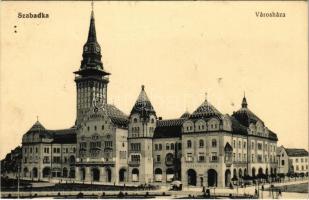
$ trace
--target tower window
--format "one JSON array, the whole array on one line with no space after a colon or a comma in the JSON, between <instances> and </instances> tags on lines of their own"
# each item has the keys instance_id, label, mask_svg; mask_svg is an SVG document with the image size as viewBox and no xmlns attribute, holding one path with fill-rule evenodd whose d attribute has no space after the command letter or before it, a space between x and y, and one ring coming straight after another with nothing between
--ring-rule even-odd
<instances>
[{"instance_id":1,"label":"tower window","mask_svg":"<svg viewBox=\"0 0 309 200\"><path fill-rule=\"evenodd\" d=\"M187 143L187 148L191 148L192 147L192 143L191 140L188 140Z\"/></svg>"},{"instance_id":2,"label":"tower window","mask_svg":"<svg viewBox=\"0 0 309 200\"><path fill-rule=\"evenodd\" d=\"M104 130L104 125L102 125L101 129Z\"/></svg>"},{"instance_id":3,"label":"tower window","mask_svg":"<svg viewBox=\"0 0 309 200\"><path fill-rule=\"evenodd\" d=\"M87 128L88 132L90 129L89 125Z\"/></svg>"},{"instance_id":4,"label":"tower window","mask_svg":"<svg viewBox=\"0 0 309 200\"><path fill-rule=\"evenodd\" d=\"M137 118L134 118L133 121L135 123L137 123Z\"/></svg>"},{"instance_id":5,"label":"tower window","mask_svg":"<svg viewBox=\"0 0 309 200\"><path fill-rule=\"evenodd\" d=\"M94 130L97 130L97 128L98 127L94 126Z\"/></svg>"},{"instance_id":6,"label":"tower window","mask_svg":"<svg viewBox=\"0 0 309 200\"><path fill-rule=\"evenodd\" d=\"M212 147L216 147L217 146L217 142L214 138L212 141Z\"/></svg>"},{"instance_id":7,"label":"tower window","mask_svg":"<svg viewBox=\"0 0 309 200\"><path fill-rule=\"evenodd\" d=\"M199 147L202 148L204 147L204 140L200 140L199 143Z\"/></svg>"}]
</instances>

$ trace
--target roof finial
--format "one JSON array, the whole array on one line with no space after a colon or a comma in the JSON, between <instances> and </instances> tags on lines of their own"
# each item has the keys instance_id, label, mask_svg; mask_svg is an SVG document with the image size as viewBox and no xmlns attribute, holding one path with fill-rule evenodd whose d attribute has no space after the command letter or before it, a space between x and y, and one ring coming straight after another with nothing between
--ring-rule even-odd
<instances>
[{"instance_id":1,"label":"roof finial","mask_svg":"<svg viewBox=\"0 0 309 200\"><path fill-rule=\"evenodd\" d=\"M143 84L141 87L143 91L145 90L145 86Z\"/></svg>"},{"instance_id":2,"label":"roof finial","mask_svg":"<svg viewBox=\"0 0 309 200\"><path fill-rule=\"evenodd\" d=\"M207 92L205 92L205 102L207 102Z\"/></svg>"},{"instance_id":3,"label":"roof finial","mask_svg":"<svg viewBox=\"0 0 309 200\"><path fill-rule=\"evenodd\" d=\"M93 17L94 13L94 1L92 0L91 3L91 17Z\"/></svg>"},{"instance_id":4,"label":"roof finial","mask_svg":"<svg viewBox=\"0 0 309 200\"><path fill-rule=\"evenodd\" d=\"M37 123L39 120L39 116L37 114L36 119L37 117Z\"/></svg>"},{"instance_id":5,"label":"roof finial","mask_svg":"<svg viewBox=\"0 0 309 200\"><path fill-rule=\"evenodd\" d=\"M245 90L244 93L244 99L246 97L245 94Z\"/></svg>"},{"instance_id":6,"label":"roof finial","mask_svg":"<svg viewBox=\"0 0 309 200\"><path fill-rule=\"evenodd\" d=\"M244 91L244 96L242 102L241 106L242 104L242 108L247 108L248 105L246 99L245 93Z\"/></svg>"}]
</instances>

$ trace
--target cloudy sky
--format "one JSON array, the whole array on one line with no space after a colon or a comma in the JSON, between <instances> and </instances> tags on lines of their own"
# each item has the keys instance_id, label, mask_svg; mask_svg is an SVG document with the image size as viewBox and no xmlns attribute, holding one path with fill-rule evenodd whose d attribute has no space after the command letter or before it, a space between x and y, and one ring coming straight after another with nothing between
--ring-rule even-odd
<instances>
[{"instance_id":1,"label":"cloudy sky","mask_svg":"<svg viewBox=\"0 0 309 200\"><path fill-rule=\"evenodd\" d=\"M307 28L307 2L277 2L95 2L95 13L97 36L103 52L104 69L112 73L108 89L108 102L114 104L126 113L129 113L139 93L141 85L145 85L146 91L158 115L164 118L176 118L186 111L193 112L203 101L207 91L209 100L220 112L230 114L239 109L245 91L249 108L261 118L269 128L278 134L279 140L278 145L307 148L308 143L308 115ZM73 72L78 70L81 61L82 47L86 40L90 16L90 2L2 2L1 13L1 96L0 158L21 143L22 135L29 129L39 115L39 121L48 129L70 128L74 123L76 114L76 91ZM46 19L21 19L17 17L18 13L48 13L50 17ZM286 18L256 18L256 11L269 12L285 12Z\"/></svg>"}]
</instances>

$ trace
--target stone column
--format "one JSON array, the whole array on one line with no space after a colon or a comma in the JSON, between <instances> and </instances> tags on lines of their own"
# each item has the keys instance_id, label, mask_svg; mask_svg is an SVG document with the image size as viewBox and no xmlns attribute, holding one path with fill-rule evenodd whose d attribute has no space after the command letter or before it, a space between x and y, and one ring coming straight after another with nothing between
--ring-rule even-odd
<instances>
[{"instance_id":1,"label":"stone column","mask_svg":"<svg viewBox=\"0 0 309 200\"><path fill-rule=\"evenodd\" d=\"M80 171L79 167L75 167L75 179L76 181L80 181L81 179L80 175Z\"/></svg>"},{"instance_id":2,"label":"stone column","mask_svg":"<svg viewBox=\"0 0 309 200\"><path fill-rule=\"evenodd\" d=\"M90 182L92 179L92 175L90 169L90 167L86 167L85 170L85 182Z\"/></svg>"},{"instance_id":3,"label":"stone column","mask_svg":"<svg viewBox=\"0 0 309 200\"><path fill-rule=\"evenodd\" d=\"M105 168L103 167L101 167L99 168L100 172L100 182L106 182Z\"/></svg>"}]
</instances>

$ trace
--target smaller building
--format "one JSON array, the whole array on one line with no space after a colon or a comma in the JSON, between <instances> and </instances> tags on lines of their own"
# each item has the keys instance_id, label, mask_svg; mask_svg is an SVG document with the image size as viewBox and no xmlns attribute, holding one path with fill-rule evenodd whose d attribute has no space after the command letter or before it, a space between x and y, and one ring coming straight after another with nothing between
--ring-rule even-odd
<instances>
[{"instance_id":1,"label":"smaller building","mask_svg":"<svg viewBox=\"0 0 309 200\"><path fill-rule=\"evenodd\" d=\"M45 129L43 125L38 121L23 135L22 144L22 152L21 173L23 178L26 179L41 180L45 178L75 178L75 166L76 144L76 132L74 127L69 129L55 130L51 130Z\"/></svg>"},{"instance_id":2,"label":"smaller building","mask_svg":"<svg viewBox=\"0 0 309 200\"><path fill-rule=\"evenodd\" d=\"M6 156L2 161L1 159L1 174L7 176L16 177L18 174L18 170L19 172L21 163L22 155L22 150L21 146L19 146L17 147L9 153Z\"/></svg>"},{"instance_id":3,"label":"smaller building","mask_svg":"<svg viewBox=\"0 0 309 200\"><path fill-rule=\"evenodd\" d=\"M291 174L298 173L296 174L304 173L308 173L308 151L304 149L286 148L282 146L280 146L278 152L278 167L279 173L284 174Z\"/></svg>"}]
</instances>

